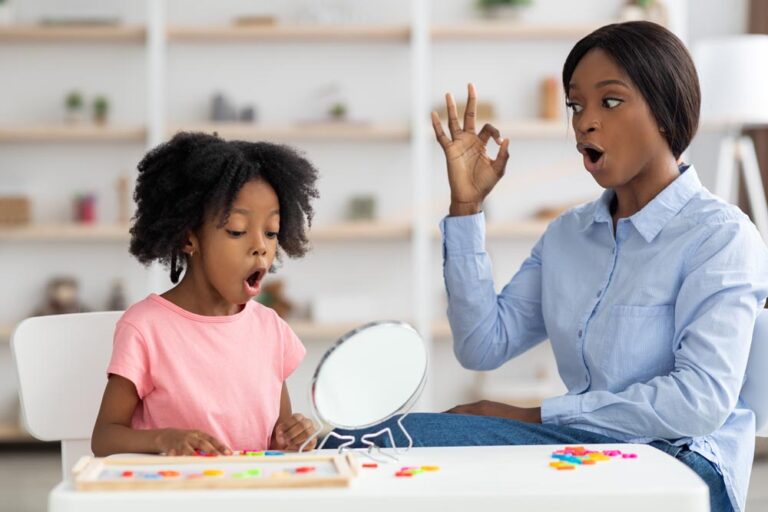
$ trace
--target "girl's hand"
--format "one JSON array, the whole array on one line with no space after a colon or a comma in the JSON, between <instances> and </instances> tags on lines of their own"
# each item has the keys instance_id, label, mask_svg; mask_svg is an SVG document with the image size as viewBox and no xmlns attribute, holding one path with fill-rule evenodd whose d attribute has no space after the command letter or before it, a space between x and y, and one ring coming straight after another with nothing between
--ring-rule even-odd
<instances>
[{"instance_id":1,"label":"girl's hand","mask_svg":"<svg viewBox=\"0 0 768 512\"><path fill-rule=\"evenodd\" d=\"M541 408L523 408L497 402L482 400L478 402L457 406L445 412L447 413L497 417L509 419L530 423L541 423Z\"/></svg>"},{"instance_id":2,"label":"girl's hand","mask_svg":"<svg viewBox=\"0 0 768 512\"><path fill-rule=\"evenodd\" d=\"M445 153L451 194L450 215L463 215L479 213L482 202L503 175L509 155L508 151L509 139L502 139L497 129L488 123L484 125L479 134L475 134L476 105L477 101L474 85L468 84L468 96L463 129L460 125L454 99L450 93L446 93L446 101L448 117L448 125L451 138L445 135L439 118L436 112L432 112L432 122L436 137ZM500 146L496 159L491 160L486 153L486 144L491 137Z\"/></svg>"},{"instance_id":3,"label":"girl's hand","mask_svg":"<svg viewBox=\"0 0 768 512\"><path fill-rule=\"evenodd\" d=\"M225 445L212 436L204 432L197 430L167 429L163 429L158 432L157 443L158 451L170 456L189 455L195 455L197 450L220 455L232 455L231 450Z\"/></svg>"},{"instance_id":4,"label":"girl's hand","mask_svg":"<svg viewBox=\"0 0 768 512\"><path fill-rule=\"evenodd\" d=\"M297 451L306 440L314 434L317 429L313 421L300 414L294 414L285 421L277 423L273 436L273 440L271 448L276 450L291 451ZM317 444L317 440L315 437L304 449L311 450L315 448Z\"/></svg>"}]
</instances>

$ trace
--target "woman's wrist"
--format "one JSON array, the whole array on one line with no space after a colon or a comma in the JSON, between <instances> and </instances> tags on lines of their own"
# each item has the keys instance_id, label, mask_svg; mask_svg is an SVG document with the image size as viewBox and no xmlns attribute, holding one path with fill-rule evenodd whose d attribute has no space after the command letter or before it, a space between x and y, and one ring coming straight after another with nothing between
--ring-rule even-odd
<instances>
[{"instance_id":1,"label":"woman's wrist","mask_svg":"<svg viewBox=\"0 0 768 512\"><path fill-rule=\"evenodd\" d=\"M478 202L454 202L452 201L449 208L449 216L461 216L472 215L476 214L480 212L482 208L482 203Z\"/></svg>"}]
</instances>

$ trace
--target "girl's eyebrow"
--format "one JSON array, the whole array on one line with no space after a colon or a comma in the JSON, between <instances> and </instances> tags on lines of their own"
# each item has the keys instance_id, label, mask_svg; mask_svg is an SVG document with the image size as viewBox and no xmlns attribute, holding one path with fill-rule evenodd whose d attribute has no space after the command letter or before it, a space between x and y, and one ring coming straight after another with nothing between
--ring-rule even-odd
<instances>
[{"instance_id":1,"label":"girl's eyebrow","mask_svg":"<svg viewBox=\"0 0 768 512\"><path fill-rule=\"evenodd\" d=\"M239 213L244 215L248 215L251 213L250 210L242 208L233 208L230 213ZM277 215L281 214L279 209L275 209L269 213L270 216Z\"/></svg>"}]
</instances>

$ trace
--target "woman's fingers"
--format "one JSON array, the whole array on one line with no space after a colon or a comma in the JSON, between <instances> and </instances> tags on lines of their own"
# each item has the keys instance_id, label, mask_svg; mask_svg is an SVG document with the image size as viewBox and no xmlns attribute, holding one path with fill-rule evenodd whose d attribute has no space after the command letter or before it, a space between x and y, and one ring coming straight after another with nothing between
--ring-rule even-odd
<instances>
[{"instance_id":1,"label":"woman's fingers","mask_svg":"<svg viewBox=\"0 0 768 512\"><path fill-rule=\"evenodd\" d=\"M438 142L443 149L448 149L447 148L451 141L444 132L442 126L441 122L437 113L433 111L431 114L432 123L435 134Z\"/></svg>"},{"instance_id":2,"label":"woman's fingers","mask_svg":"<svg viewBox=\"0 0 768 512\"><path fill-rule=\"evenodd\" d=\"M474 85L470 83L468 86L468 94L464 117L464 131L473 132L473 134L475 130L476 108L477 101L476 92Z\"/></svg>"},{"instance_id":3,"label":"woman's fingers","mask_svg":"<svg viewBox=\"0 0 768 512\"><path fill-rule=\"evenodd\" d=\"M461 128L459 124L457 111L455 102L452 94L448 93L446 95L446 101L448 120L448 124L449 130L454 141L461 132Z\"/></svg>"},{"instance_id":4,"label":"woman's fingers","mask_svg":"<svg viewBox=\"0 0 768 512\"><path fill-rule=\"evenodd\" d=\"M483 145L486 145L489 139L492 138L499 144L501 144L500 134L499 130L487 122L483 127L478 135Z\"/></svg>"},{"instance_id":5,"label":"woman's fingers","mask_svg":"<svg viewBox=\"0 0 768 512\"><path fill-rule=\"evenodd\" d=\"M502 140L495 160L491 164L497 175L502 176L504 172L509 156L508 148L510 141L508 138Z\"/></svg>"}]
</instances>

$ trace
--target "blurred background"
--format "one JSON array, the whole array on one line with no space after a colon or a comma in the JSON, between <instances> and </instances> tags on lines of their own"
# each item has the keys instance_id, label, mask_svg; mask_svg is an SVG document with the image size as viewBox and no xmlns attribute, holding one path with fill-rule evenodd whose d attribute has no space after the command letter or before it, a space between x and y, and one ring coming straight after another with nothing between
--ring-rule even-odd
<instances>
[{"instance_id":1,"label":"blurred background","mask_svg":"<svg viewBox=\"0 0 768 512\"><path fill-rule=\"evenodd\" d=\"M429 126L429 111L443 109L443 93L450 91L463 104L469 80L478 86L480 122L492 121L511 142L508 171L486 203L489 248L499 289L510 279L550 220L571 206L594 199L601 191L582 166L564 107L559 71L574 42L599 26L621 20L648 19L668 26L692 48L702 41L723 36L768 31L768 11L765 0L646 0L391 0L383 3L358 0L67 0L0 0L0 217L0 494L14 496L11 510L44 510L46 493L60 477L56 448L33 440L21 426L15 376L8 341L15 324L29 315L119 309L171 285L166 268L140 266L127 252L136 165L146 151L181 130L216 132L224 138L285 142L299 148L320 169L320 194L311 236L313 249L303 260L288 260L265 283L260 301L272 307L292 325L309 350L306 360L289 382L295 411L310 413L307 391L314 368L325 350L348 329L371 320L398 319L412 323L424 337L431 355L430 376L418 410L436 411L483 398L530 406L563 391L547 343L493 372L470 372L455 362L447 319L438 222L448 211L448 189L443 159ZM733 132L733 124L705 123L684 159L695 164L705 186L716 186L720 141ZM754 511L768 508L766 468L757 465L750 498Z\"/></svg>"}]
</instances>

